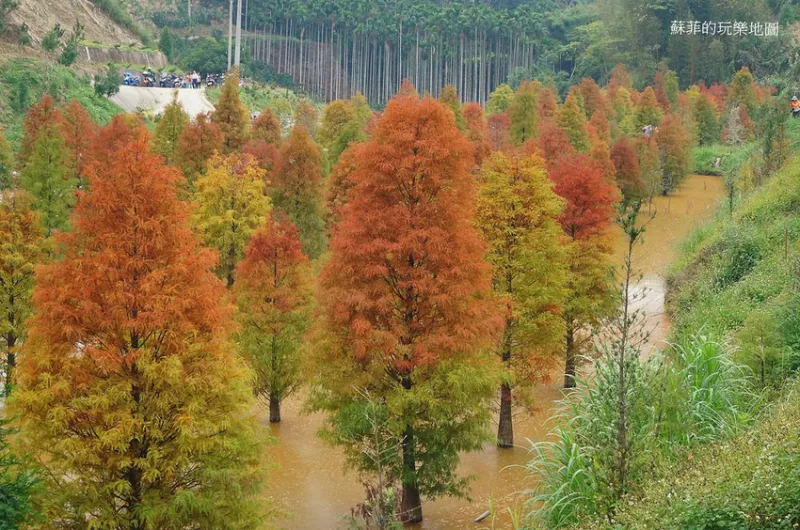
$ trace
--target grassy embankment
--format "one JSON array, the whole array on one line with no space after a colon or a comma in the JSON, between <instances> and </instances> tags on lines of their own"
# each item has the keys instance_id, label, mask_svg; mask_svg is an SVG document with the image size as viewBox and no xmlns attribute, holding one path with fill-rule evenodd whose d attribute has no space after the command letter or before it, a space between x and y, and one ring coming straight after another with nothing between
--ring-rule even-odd
<instances>
[{"instance_id":1,"label":"grassy embankment","mask_svg":"<svg viewBox=\"0 0 800 530\"><path fill-rule=\"evenodd\" d=\"M120 108L104 98L96 96L87 78L81 77L68 68L55 64L32 58L15 58L0 65L0 123L3 133L14 148L18 147L22 134L22 121L29 107L46 94L53 96L59 105L65 104L74 98L80 102L95 121L102 125L108 123L115 114L122 112Z\"/></svg>"},{"instance_id":2,"label":"grassy embankment","mask_svg":"<svg viewBox=\"0 0 800 530\"><path fill-rule=\"evenodd\" d=\"M699 332L722 342L732 359L749 367L753 386L772 399L762 410L754 425L722 440L687 451L681 460L661 460L650 479L625 503L608 528L643 529L711 529L728 530L797 528L800 523L800 387L795 380L800 360L800 158L796 158L759 189L740 201L732 213L722 207L717 219L696 231L684 244L680 257L670 273L668 305L673 319L676 342ZM797 144L798 126L792 122L789 130L793 145Z\"/></svg>"}]
</instances>

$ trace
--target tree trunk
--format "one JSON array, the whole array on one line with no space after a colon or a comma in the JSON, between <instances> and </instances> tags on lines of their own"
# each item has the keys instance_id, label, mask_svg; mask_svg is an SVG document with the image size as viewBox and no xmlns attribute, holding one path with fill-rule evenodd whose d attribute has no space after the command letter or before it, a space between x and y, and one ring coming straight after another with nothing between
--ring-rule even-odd
<instances>
[{"instance_id":1,"label":"tree trunk","mask_svg":"<svg viewBox=\"0 0 800 530\"><path fill-rule=\"evenodd\" d=\"M5 396L9 396L11 392L13 377L13 373L16 366L16 355L12 352L16 342L16 334L10 331L6 336L7 350L8 352L6 358L5 383L4 392ZM13 318L11 320L13 323Z\"/></svg>"},{"instance_id":2,"label":"tree trunk","mask_svg":"<svg viewBox=\"0 0 800 530\"><path fill-rule=\"evenodd\" d=\"M576 381L575 381L577 362L575 351L574 339L575 331L572 326L568 326L566 334L566 350L565 369L564 388L568 389L576 387Z\"/></svg>"},{"instance_id":3,"label":"tree trunk","mask_svg":"<svg viewBox=\"0 0 800 530\"><path fill-rule=\"evenodd\" d=\"M280 403L279 397L277 393L271 392L269 397L270 417L269 419L270 423L280 423L281 420Z\"/></svg>"},{"instance_id":4,"label":"tree trunk","mask_svg":"<svg viewBox=\"0 0 800 530\"><path fill-rule=\"evenodd\" d=\"M508 383L501 384L501 393L500 414L498 427L497 446L503 448L510 448L514 447L512 413L512 390Z\"/></svg>"},{"instance_id":5,"label":"tree trunk","mask_svg":"<svg viewBox=\"0 0 800 530\"><path fill-rule=\"evenodd\" d=\"M405 524L419 523L423 520L421 500L418 486L416 478L416 469L415 442L413 428L411 425L407 425L403 436L402 443L403 465L405 469L402 479L402 491L400 520ZM412 385L410 376L404 376L402 380L403 389L410 390Z\"/></svg>"}]
</instances>

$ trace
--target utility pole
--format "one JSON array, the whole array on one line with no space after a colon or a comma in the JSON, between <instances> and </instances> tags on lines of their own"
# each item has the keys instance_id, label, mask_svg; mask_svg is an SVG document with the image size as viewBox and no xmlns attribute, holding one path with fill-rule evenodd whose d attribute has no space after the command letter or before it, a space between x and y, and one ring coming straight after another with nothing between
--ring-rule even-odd
<instances>
[{"instance_id":1,"label":"utility pole","mask_svg":"<svg viewBox=\"0 0 800 530\"><path fill-rule=\"evenodd\" d=\"M192 0L187 0L188 6L188 16L189 22L191 25L192 11Z\"/></svg>"},{"instance_id":2,"label":"utility pole","mask_svg":"<svg viewBox=\"0 0 800 530\"><path fill-rule=\"evenodd\" d=\"M241 41L242 19L242 0L237 0L237 14L236 37L236 42L235 59L234 63L236 67L239 67L241 62Z\"/></svg>"},{"instance_id":3,"label":"utility pole","mask_svg":"<svg viewBox=\"0 0 800 530\"><path fill-rule=\"evenodd\" d=\"M229 15L228 48L227 63L228 71L230 71L232 64L232 53L233 23L233 0L229 0Z\"/></svg>"}]
</instances>

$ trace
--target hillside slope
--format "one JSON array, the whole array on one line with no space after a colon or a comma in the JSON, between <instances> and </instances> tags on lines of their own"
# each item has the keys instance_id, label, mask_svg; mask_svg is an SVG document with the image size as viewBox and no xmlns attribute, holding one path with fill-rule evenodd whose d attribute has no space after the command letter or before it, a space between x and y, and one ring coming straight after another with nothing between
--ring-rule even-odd
<instances>
[{"instance_id":1,"label":"hillside slope","mask_svg":"<svg viewBox=\"0 0 800 530\"><path fill-rule=\"evenodd\" d=\"M117 44L136 45L141 44L136 35L120 26L114 21L101 9L88 0L20 0L19 8L10 15L10 22L16 26L26 23L34 43L34 47L38 48L44 35L58 22L65 29L72 28L77 20L85 27L85 39L106 44Z\"/></svg>"}]
</instances>

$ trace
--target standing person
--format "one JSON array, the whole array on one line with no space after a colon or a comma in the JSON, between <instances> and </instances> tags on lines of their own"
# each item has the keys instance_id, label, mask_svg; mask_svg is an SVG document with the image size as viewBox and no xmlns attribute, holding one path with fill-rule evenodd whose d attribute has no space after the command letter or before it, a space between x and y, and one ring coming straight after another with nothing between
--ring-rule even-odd
<instances>
[{"instance_id":1,"label":"standing person","mask_svg":"<svg viewBox=\"0 0 800 530\"><path fill-rule=\"evenodd\" d=\"M797 118L800 114L800 100L798 100L797 96L793 96L791 100L791 112L793 117Z\"/></svg>"}]
</instances>

